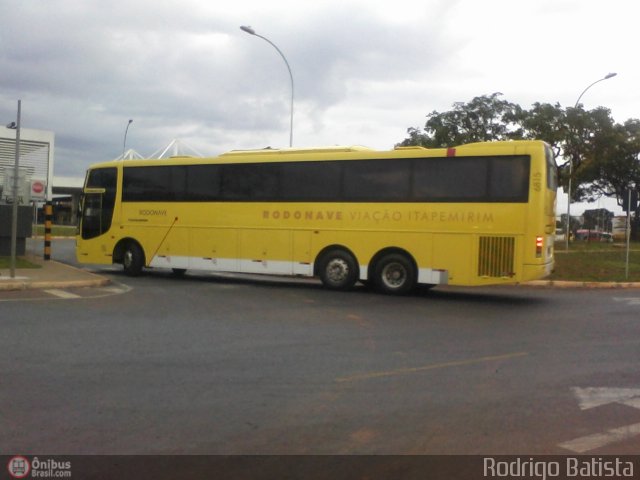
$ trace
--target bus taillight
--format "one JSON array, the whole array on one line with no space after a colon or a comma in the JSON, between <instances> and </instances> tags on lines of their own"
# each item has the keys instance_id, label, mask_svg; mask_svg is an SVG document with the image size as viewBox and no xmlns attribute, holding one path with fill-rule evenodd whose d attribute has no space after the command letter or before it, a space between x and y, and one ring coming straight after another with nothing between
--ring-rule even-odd
<instances>
[{"instance_id":1,"label":"bus taillight","mask_svg":"<svg viewBox=\"0 0 640 480\"><path fill-rule=\"evenodd\" d=\"M536 236L536 257L540 258L542 255L543 248L544 242L544 237L540 236Z\"/></svg>"}]
</instances>

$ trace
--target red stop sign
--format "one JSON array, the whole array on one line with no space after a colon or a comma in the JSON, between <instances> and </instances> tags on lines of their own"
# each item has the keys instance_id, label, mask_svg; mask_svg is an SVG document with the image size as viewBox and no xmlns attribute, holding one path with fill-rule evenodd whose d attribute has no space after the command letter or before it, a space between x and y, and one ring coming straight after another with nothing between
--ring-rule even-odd
<instances>
[{"instance_id":1,"label":"red stop sign","mask_svg":"<svg viewBox=\"0 0 640 480\"><path fill-rule=\"evenodd\" d=\"M37 181L32 183L32 191L37 194L42 193L44 190L44 183L39 181Z\"/></svg>"}]
</instances>

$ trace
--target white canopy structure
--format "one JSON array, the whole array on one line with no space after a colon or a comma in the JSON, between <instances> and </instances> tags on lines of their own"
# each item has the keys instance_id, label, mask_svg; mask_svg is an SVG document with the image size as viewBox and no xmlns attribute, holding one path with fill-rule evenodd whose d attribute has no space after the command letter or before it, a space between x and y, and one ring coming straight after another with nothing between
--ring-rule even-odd
<instances>
[{"instance_id":1,"label":"white canopy structure","mask_svg":"<svg viewBox=\"0 0 640 480\"><path fill-rule=\"evenodd\" d=\"M203 157L204 155L199 152L192 147L186 144L182 141L177 139L173 139L167 146L158 150L152 154L149 158L155 158L159 159L164 158L168 158L174 156L190 156Z\"/></svg>"},{"instance_id":2,"label":"white canopy structure","mask_svg":"<svg viewBox=\"0 0 640 480\"><path fill-rule=\"evenodd\" d=\"M121 155L114 159L115 160L128 160L142 159L146 158L144 157L136 151L133 149L129 149L122 155Z\"/></svg>"}]
</instances>

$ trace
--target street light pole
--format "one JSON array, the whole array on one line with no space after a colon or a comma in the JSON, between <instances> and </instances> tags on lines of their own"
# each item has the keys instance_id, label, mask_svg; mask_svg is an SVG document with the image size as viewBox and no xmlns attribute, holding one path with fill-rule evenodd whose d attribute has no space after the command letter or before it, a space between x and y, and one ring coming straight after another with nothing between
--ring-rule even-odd
<instances>
[{"instance_id":1,"label":"street light pole","mask_svg":"<svg viewBox=\"0 0 640 480\"><path fill-rule=\"evenodd\" d=\"M280 49L271 41L265 37L256 33L254 29L248 26L240 26L241 30L249 34L260 38L264 40L274 47L280 55L284 61L288 71L290 77L291 85L291 95L290 118L290 137L289 146L292 147L293 137L293 126L294 104L294 81L291 69L289 64L286 58Z\"/></svg>"},{"instance_id":2,"label":"street light pole","mask_svg":"<svg viewBox=\"0 0 640 480\"><path fill-rule=\"evenodd\" d=\"M127 135L129 127L133 121L133 119L129 119L128 123L125 130L123 145L123 149L122 160L125 160L126 146Z\"/></svg>"},{"instance_id":3,"label":"street light pole","mask_svg":"<svg viewBox=\"0 0 640 480\"><path fill-rule=\"evenodd\" d=\"M15 125L13 123L7 126L10 128L15 128L16 132L15 151L14 176L13 181L13 195L12 214L11 235L10 258L10 278L15 278L16 261L17 239L18 202L19 178L20 137L21 119L21 100L18 100L17 115L17 121Z\"/></svg>"},{"instance_id":4,"label":"street light pole","mask_svg":"<svg viewBox=\"0 0 640 480\"><path fill-rule=\"evenodd\" d=\"M569 174L567 194L568 194L567 207L567 214L566 235L565 242L567 252L569 249L569 244L570 222L571 217L570 213L572 182L573 160L574 152L571 152L569 159ZM574 109L577 109L581 98L591 87L598 83L616 76L618 73L609 73L605 76L597 80L586 87L579 96L574 106Z\"/></svg>"},{"instance_id":5,"label":"street light pole","mask_svg":"<svg viewBox=\"0 0 640 480\"><path fill-rule=\"evenodd\" d=\"M597 80L584 89L584 90L580 95L577 100L573 108L577 108L580 100L585 93L592 87L596 84L603 81L611 78L616 76L618 74L616 73L609 73L604 77L600 79Z\"/></svg>"}]
</instances>

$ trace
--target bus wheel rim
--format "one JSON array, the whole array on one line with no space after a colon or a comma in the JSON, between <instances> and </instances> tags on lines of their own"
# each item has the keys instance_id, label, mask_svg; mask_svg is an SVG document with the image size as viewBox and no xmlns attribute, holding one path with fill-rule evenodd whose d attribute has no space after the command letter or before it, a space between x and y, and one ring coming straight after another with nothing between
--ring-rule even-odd
<instances>
[{"instance_id":1,"label":"bus wheel rim","mask_svg":"<svg viewBox=\"0 0 640 480\"><path fill-rule=\"evenodd\" d=\"M344 260L339 258L335 258L328 262L326 270L327 276L331 281L335 283L339 283L345 280L349 275L349 267L348 263Z\"/></svg>"},{"instance_id":2,"label":"bus wheel rim","mask_svg":"<svg viewBox=\"0 0 640 480\"><path fill-rule=\"evenodd\" d=\"M390 288L398 288L404 285L407 279L407 272L403 265L397 262L393 262L384 266L381 277L382 281L384 285Z\"/></svg>"},{"instance_id":3,"label":"bus wheel rim","mask_svg":"<svg viewBox=\"0 0 640 480\"><path fill-rule=\"evenodd\" d=\"M132 265L133 257L131 250L126 250L124 256L124 264L126 267L130 267Z\"/></svg>"}]
</instances>

